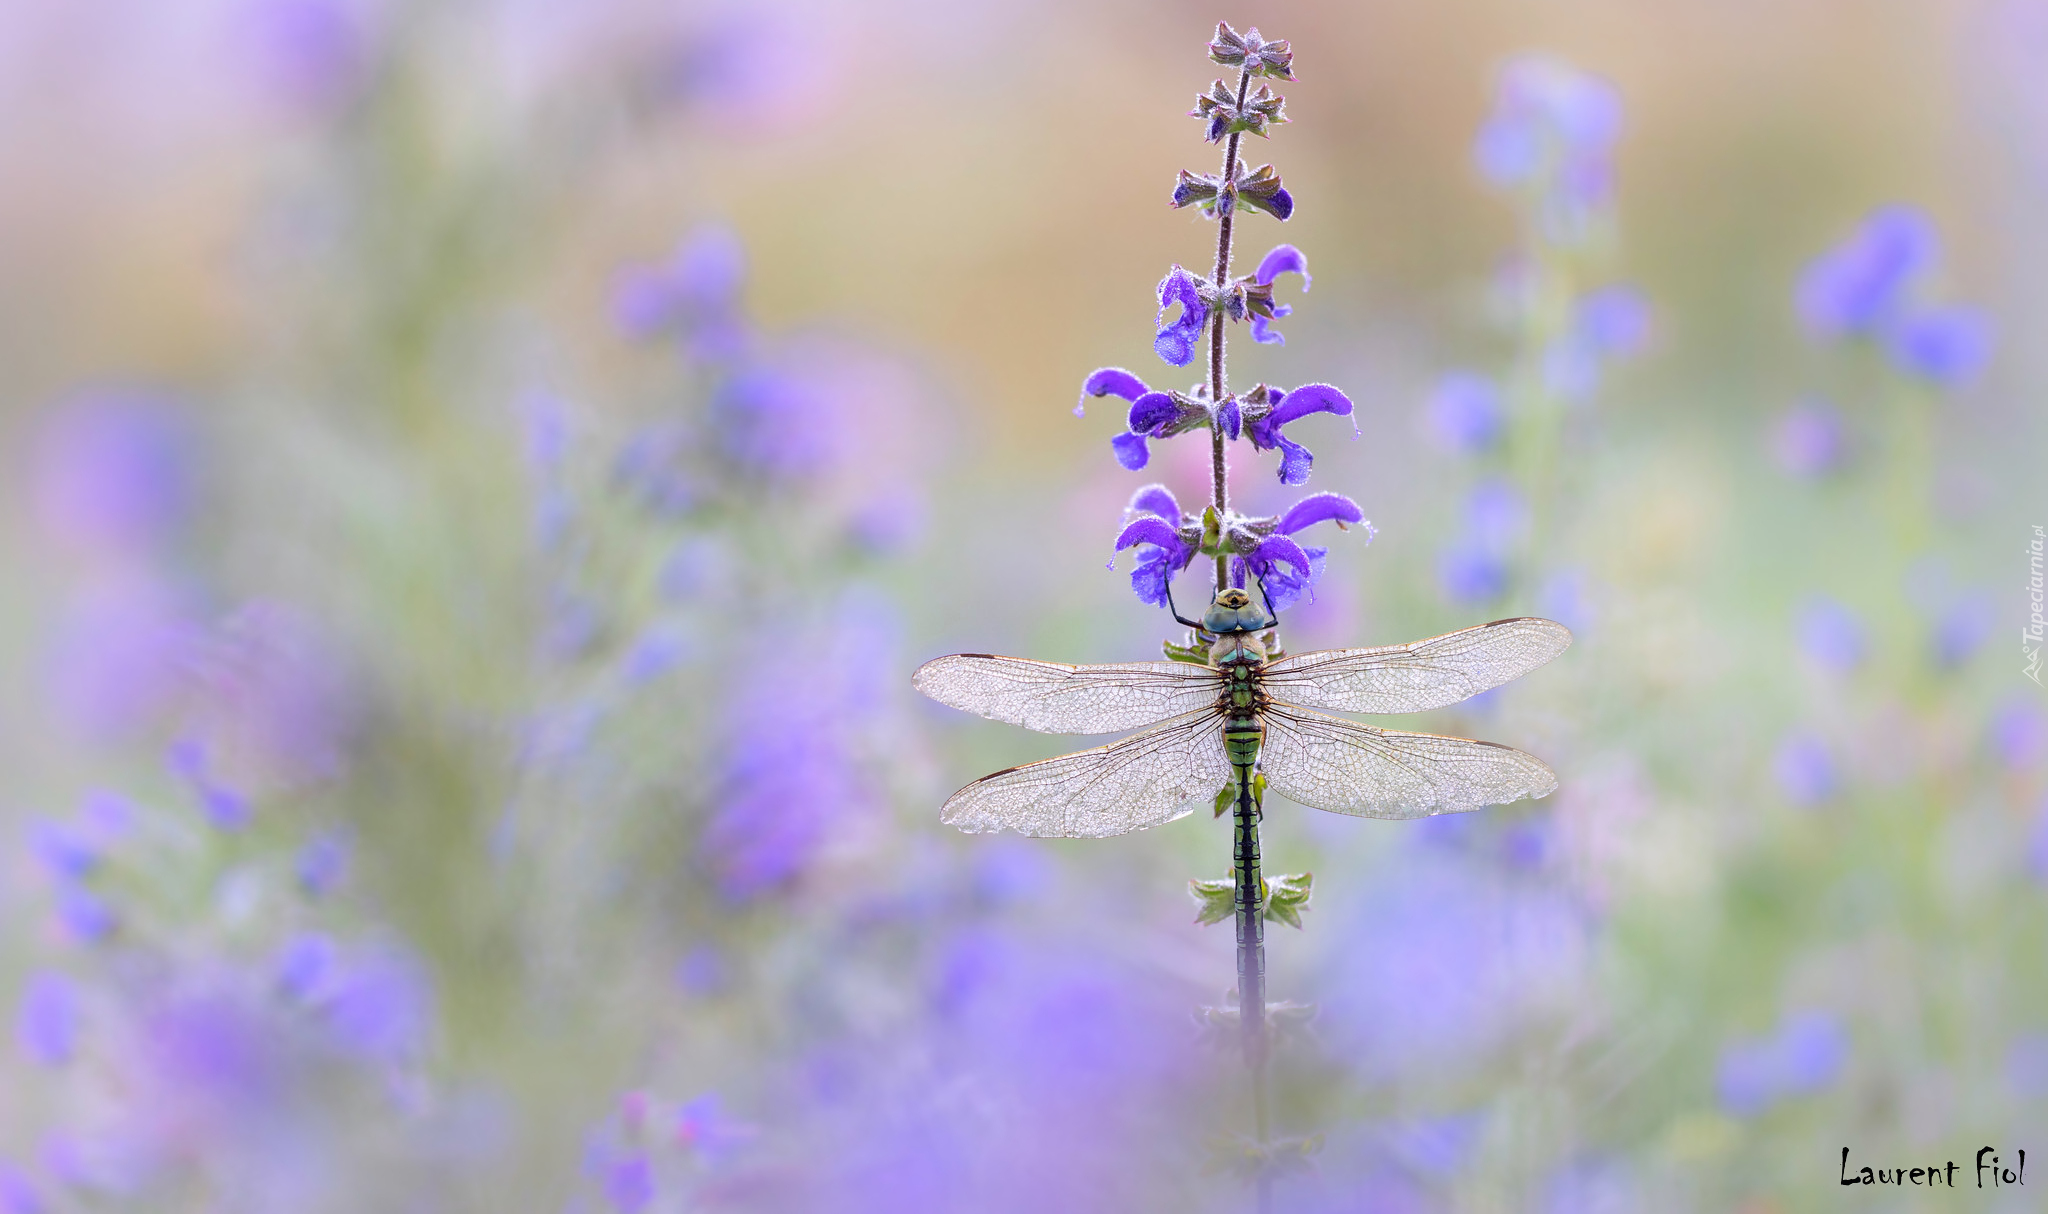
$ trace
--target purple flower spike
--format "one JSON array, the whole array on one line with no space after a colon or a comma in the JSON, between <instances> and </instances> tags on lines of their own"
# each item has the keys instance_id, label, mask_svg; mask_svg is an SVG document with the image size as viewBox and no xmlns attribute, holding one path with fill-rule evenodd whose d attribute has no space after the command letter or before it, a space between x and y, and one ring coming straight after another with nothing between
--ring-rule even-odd
<instances>
[{"instance_id":1,"label":"purple flower spike","mask_svg":"<svg viewBox=\"0 0 2048 1214\"><path fill-rule=\"evenodd\" d=\"M1104 367L1090 374L1084 381L1081 397L1073 410L1075 417L1085 417L1086 398L1113 395L1133 402L1150 391L1146 384L1135 375L1122 367Z\"/></svg>"},{"instance_id":2,"label":"purple flower spike","mask_svg":"<svg viewBox=\"0 0 2048 1214\"><path fill-rule=\"evenodd\" d=\"M1140 553L1131 577L1133 589L1141 600L1152 605L1166 606L1166 585L1169 578L1187 567L1197 554L1197 548L1182 541L1173 524L1159 517L1145 516L1132 521L1119 533L1115 546L1117 552L1139 544L1150 550Z\"/></svg>"},{"instance_id":3,"label":"purple flower spike","mask_svg":"<svg viewBox=\"0 0 2048 1214\"><path fill-rule=\"evenodd\" d=\"M1364 522L1363 510L1352 499L1336 493L1320 493L1305 498L1291 506L1280 518L1275 529L1277 534L1290 535L1306 527L1325 521L1336 521L1342 526Z\"/></svg>"},{"instance_id":4,"label":"purple flower spike","mask_svg":"<svg viewBox=\"0 0 2048 1214\"><path fill-rule=\"evenodd\" d=\"M1162 360L1173 366L1186 366L1193 360L1196 347L1208 319L1208 309L1202 298L1198 279L1176 264L1158 286L1159 313L1156 323L1160 326L1154 342L1154 350ZM1166 312L1177 303L1182 310L1178 318L1170 324L1165 323Z\"/></svg>"},{"instance_id":5,"label":"purple flower spike","mask_svg":"<svg viewBox=\"0 0 2048 1214\"><path fill-rule=\"evenodd\" d=\"M1170 394L1163 392L1151 392L1134 400L1128 415L1128 425L1131 432L1160 438L1160 428L1178 419L1180 411Z\"/></svg>"},{"instance_id":6,"label":"purple flower spike","mask_svg":"<svg viewBox=\"0 0 2048 1214\"><path fill-rule=\"evenodd\" d=\"M1308 481L1313 461L1312 452L1281 434L1282 427L1311 413L1324 412L1345 416L1353 412L1353 403L1341 391L1328 384L1310 384L1289 392L1271 392L1272 407L1267 415L1248 421L1246 431L1257 450L1279 449L1283 455L1278 476L1283 484L1300 485Z\"/></svg>"}]
</instances>

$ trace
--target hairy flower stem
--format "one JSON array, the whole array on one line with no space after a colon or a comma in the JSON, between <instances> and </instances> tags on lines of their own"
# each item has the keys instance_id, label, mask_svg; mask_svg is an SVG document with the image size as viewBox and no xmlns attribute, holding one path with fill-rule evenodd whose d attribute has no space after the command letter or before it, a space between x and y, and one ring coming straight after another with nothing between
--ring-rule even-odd
<instances>
[{"instance_id":1,"label":"hairy flower stem","mask_svg":"<svg viewBox=\"0 0 2048 1214\"><path fill-rule=\"evenodd\" d=\"M1256 1142L1263 1148L1269 1133L1263 896L1258 826L1260 814L1248 770L1240 773L1234 820L1234 907L1240 1022L1244 1059L1250 1073ZM1219 407L1226 398L1225 328L1228 319L1222 307L1212 309L1208 362L1211 405ZM1220 426L1212 426L1212 503L1218 519L1223 519L1228 501L1225 437ZM1227 286L1232 253L1234 208L1220 215L1217 255L1212 282L1219 291ZM1242 133L1233 131L1226 140L1221 177L1227 192L1234 182ZM1272 1207L1271 1175L1262 1170L1255 1181L1258 1212L1266 1214ZM1228 554L1219 551L1215 559L1215 588L1219 592L1228 585ZM1246 98L1251 72L1248 68L1241 72L1235 102L1241 110Z\"/></svg>"},{"instance_id":2,"label":"hairy flower stem","mask_svg":"<svg viewBox=\"0 0 2048 1214\"><path fill-rule=\"evenodd\" d=\"M1212 310L1208 363L1211 406L1220 406L1225 398L1226 383L1225 360L1225 313L1219 308ZM1223 518L1228 502L1225 436L1219 427L1212 426L1212 501L1218 520ZM1218 247L1212 283L1220 290L1226 285L1232 253L1234 207L1220 215ZM1221 177L1226 193L1234 181L1242 132L1233 131L1227 136ZM1220 551L1215 557L1215 590L1219 592L1228 585L1228 556ZM1236 103L1241 110L1246 97L1251 73L1248 67L1241 73L1236 92Z\"/></svg>"}]
</instances>

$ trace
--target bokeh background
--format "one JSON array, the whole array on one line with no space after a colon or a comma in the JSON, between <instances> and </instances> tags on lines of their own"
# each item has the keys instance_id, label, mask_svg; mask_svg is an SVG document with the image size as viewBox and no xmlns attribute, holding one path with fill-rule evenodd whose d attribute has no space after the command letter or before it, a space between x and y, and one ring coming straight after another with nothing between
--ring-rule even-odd
<instances>
[{"instance_id":1,"label":"bokeh background","mask_svg":"<svg viewBox=\"0 0 2048 1214\"><path fill-rule=\"evenodd\" d=\"M1070 412L1083 376L1105 364L1178 385L1151 353L1152 287L1171 264L1206 265L1214 229L1164 204L1176 170L1216 168L1185 108L1214 75L1202 47L1219 17L1293 40L1299 77L1270 146L1299 211L1242 223L1241 257L1291 241L1316 275L1274 346L1235 345L1234 382L1338 383L1358 412L1298 423L1321 489L1350 494L1375 526L1327 536L1329 569L1284 629L1290 648L1395 643L1509 614L1548 613L1578 632L1565 658L1497 694L1421 722L1533 749L1562 773L1553 798L1454 818L1391 824L1272 805L1268 866L1316 874L1305 930L1271 927L1272 995L1317 1009L1278 1064L1279 1130L1322 1145L1280 1191L1289 1210L1801 1211L1841 1200L1836 1169L2048 1151L2048 714L2021 647L2044 484L2048 228L2048 9L2036 3L1254 3L534 3L529 0L10 3L0 15L0 487L0 1210L1239 1210L1242 1070L1196 1023L1233 981L1228 927L1198 928L1184 882L1228 873L1228 826L1199 816L1112 841L957 836L936 819L953 786L1061 745L916 701L908 671L956 648L1078 661L1150 658L1173 632L1106 563L1131 492L1154 479L1198 500L1205 443L1160 444L1141 475L1111 458L1119 401ZM1234 486L1257 509L1294 498L1247 448ZM1966 1208L2031 1209L2021 1190L1983 1191Z\"/></svg>"}]
</instances>

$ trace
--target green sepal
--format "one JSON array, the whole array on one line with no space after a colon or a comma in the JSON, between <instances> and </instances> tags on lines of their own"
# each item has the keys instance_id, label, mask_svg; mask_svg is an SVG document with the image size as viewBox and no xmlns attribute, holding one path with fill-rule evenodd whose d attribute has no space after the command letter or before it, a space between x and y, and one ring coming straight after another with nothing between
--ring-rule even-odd
<instances>
[{"instance_id":1,"label":"green sepal","mask_svg":"<svg viewBox=\"0 0 2048 1214\"><path fill-rule=\"evenodd\" d=\"M1209 665L1208 649L1198 644L1178 645L1170 641L1163 641L1162 646L1165 656L1170 660L1205 666Z\"/></svg>"},{"instance_id":2,"label":"green sepal","mask_svg":"<svg viewBox=\"0 0 2048 1214\"><path fill-rule=\"evenodd\" d=\"M1312 873L1276 875L1270 880L1264 907L1265 919L1287 924L1298 929L1302 928L1301 912L1308 908L1312 894Z\"/></svg>"},{"instance_id":3,"label":"green sepal","mask_svg":"<svg viewBox=\"0 0 2048 1214\"><path fill-rule=\"evenodd\" d=\"M1207 925L1217 923L1230 918L1234 911L1234 881L1227 879L1217 880L1190 880L1189 885L1190 892L1198 906L1197 925Z\"/></svg>"}]
</instances>

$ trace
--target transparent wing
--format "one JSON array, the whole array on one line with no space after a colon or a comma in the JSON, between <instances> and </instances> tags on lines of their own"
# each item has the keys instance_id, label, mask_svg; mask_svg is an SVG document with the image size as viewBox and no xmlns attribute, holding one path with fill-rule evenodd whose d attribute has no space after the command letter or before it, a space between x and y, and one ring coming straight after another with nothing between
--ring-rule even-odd
<instances>
[{"instance_id":1,"label":"transparent wing","mask_svg":"<svg viewBox=\"0 0 2048 1214\"><path fill-rule=\"evenodd\" d=\"M1268 708L1260 765L1272 789L1304 805L1340 813L1390 819L1414 818L1544 797L1557 788L1556 774L1542 761L1518 749L1487 742L1427 734L1380 730L1322 714L1279 706Z\"/></svg>"},{"instance_id":2,"label":"transparent wing","mask_svg":"<svg viewBox=\"0 0 2048 1214\"><path fill-rule=\"evenodd\" d=\"M1570 630L1552 620L1525 617L1501 620L1409 644L1389 647L1317 651L1285 658L1266 667L1261 676L1262 685L1274 698L1320 709L1369 713L1419 712L1452 704L1520 677L1561 654L1572 642Z\"/></svg>"},{"instance_id":3,"label":"transparent wing","mask_svg":"<svg viewBox=\"0 0 2048 1214\"><path fill-rule=\"evenodd\" d=\"M1222 739L1224 715L1209 707L1174 718L1156 728L1111 744L993 773L959 790L944 805L940 820L970 833L1011 830L1027 836L1085 838L1112 836L1161 824L1210 804L1218 790L1233 777Z\"/></svg>"},{"instance_id":4,"label":"transparent wing","mask_svg":"<svg viewBox=\"0 0 2048 1214\"><path fill-rule=\"evenodd\" d=\"M1221 696L1221 678L1214 669L1174 661L1075 666L984 654L958 654L935 659L922 665L912 677L916 690L951 707L1041 732L1077 734L1108 733L1143 727L1216 702Z\"/></svg>"}]
</instances>

